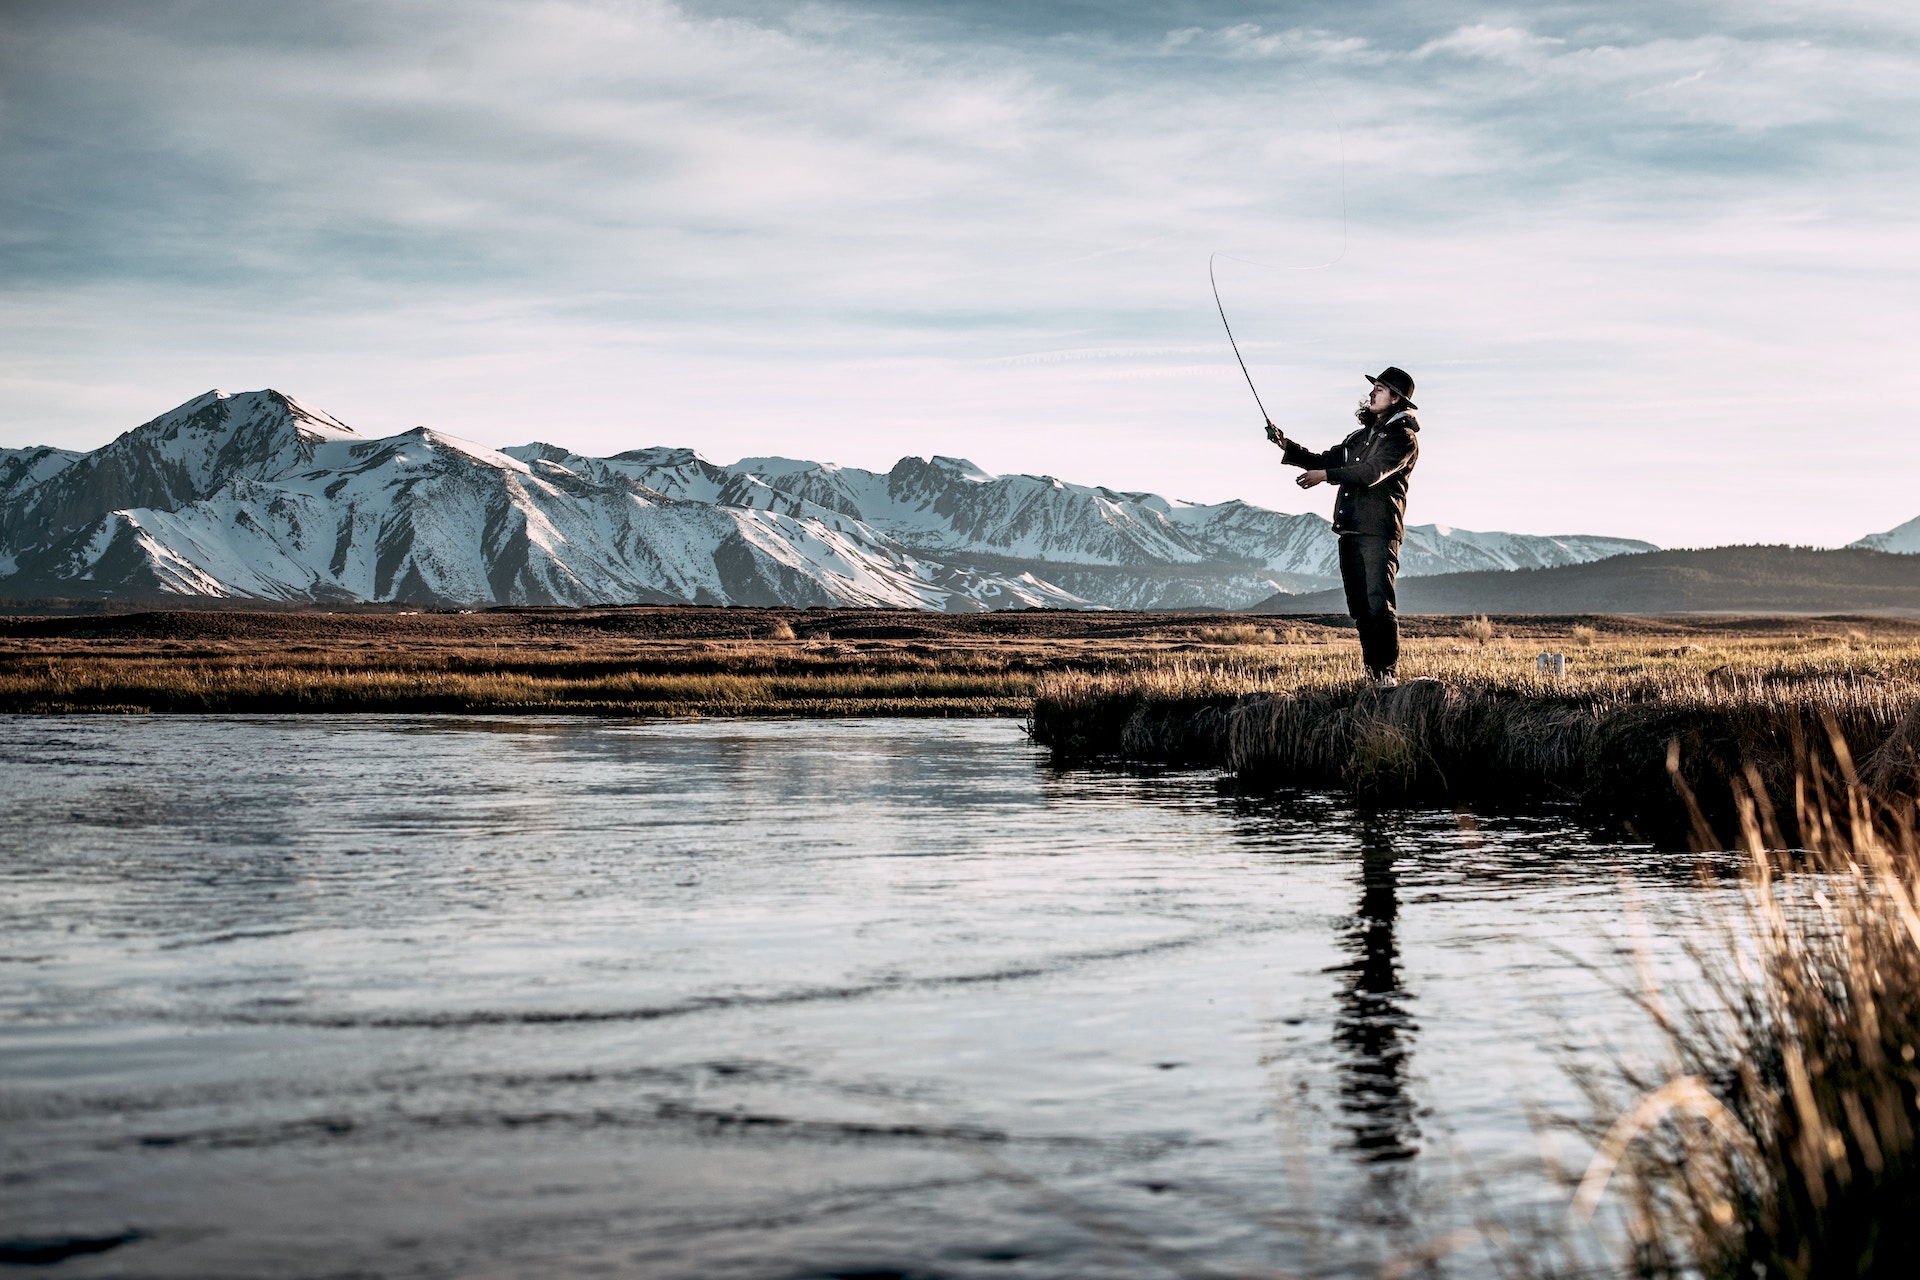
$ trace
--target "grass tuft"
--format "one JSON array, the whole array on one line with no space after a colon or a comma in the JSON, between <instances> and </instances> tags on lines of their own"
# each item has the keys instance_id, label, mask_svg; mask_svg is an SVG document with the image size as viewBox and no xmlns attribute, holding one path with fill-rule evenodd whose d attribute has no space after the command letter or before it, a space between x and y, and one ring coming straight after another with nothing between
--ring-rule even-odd
<instances>
[{"instance_id":1,"label":"grass tuft","mask_svg":"<svg viewBox=\"0 0 1920 1280\"><path fill-rule=\"evenodd\" d=\"M1276 643L1276 633L1271 629L1259 628L1249 624L1235 624L1223 626L1201 628L1197 634L1198 638L1209 643L1232 645L1270 645Z\"/></svg>"},{"instance_id":2,"label":"grass tuft","mask_svg":"<svg viewBox=\"0 0 1920 1280\"><path fill-rule=\"evenodd\" d=\"M1633 1273L1652 1276L1905 1277L1920 1250L1920 920L1920 856L1910 804L1889 813L1860 781L1845 740L1834 727L1825 762L1804 754L1796 777L1794 823L1805 838L1792 847L1757 775L1738 782L1740 846L1747 857L1742 905L1719 922L1718 937L1696 938L1692 949L1708 980L1708 997L1675 1008L1651 987L1642 999L1664 1032L1671 1059L1662 1075L1621 1068L1612 1079L1582 1078L1595 1102L1597 1151L1574 1201L1577 1213L1591 1213L1611 1184L1625 1206ZM1701 812L1695 808L1696 845L1717 847Z\"/></svg>"}]
</instances>

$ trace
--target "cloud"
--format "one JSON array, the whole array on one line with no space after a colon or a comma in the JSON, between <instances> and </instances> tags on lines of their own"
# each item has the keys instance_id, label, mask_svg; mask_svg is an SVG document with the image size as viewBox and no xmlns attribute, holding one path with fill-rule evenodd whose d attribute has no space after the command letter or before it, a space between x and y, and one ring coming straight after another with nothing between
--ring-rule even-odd
<instances>
[{"instance_id":1,"label":"cloud","mask_svg":"<svg viewBox=\"0 0 1920 1280\"><path fill-rule=\"evenodd\" d=\"M1344 36L1322 29L1292 28L1270 33L1257 24L1240 23L1214 33L1212 43L1231 55L1261 58L1280 58L1380 66L1391 60L1391 53L1375 49L1368 37L1353 35ZM1183 33L1187 38L1183 43L1193 43L1193 38L1210 34L1196 28Z\"/></svg>"},{"instance_id":2,"label":"cloud","mask_svg":"<svg viewBox=\"0 0 1920 1280\"><path fill-rule=\"evenodd\" d=\"M1525 16L1473 5L1295 5L1258 24L1211 2L1129 7L677 4L599 0L389 5L326 0L288 7L209 3L9 6L0 23L0 443L92 443L212 384L278 385L376 430L426 421L498 444L544 435L584 449L686 442L718 455L788 453L884 466L904 452L965 454L996 471L1042 471L1128 487L1285 503L1212 309L1205 262L1216 249L1279 268L1316 265L1348 254L1321 273L1223 264L1220 285L1266 397L1312 434L1338 431L1364 365L1415 368L1435 430L1415 499L1428 516L1468 526L1577 526L1667 540L1772 537L1836 541L1912 516L1899 472L1920 458L1896 428L1859 424L1851 397L1864 378L1911 390L1903 344L1918 318L1910 238L1920 30L1902 9L1594 5ZM1886 464L1865 479L1827 456L1791 461L1802 432L1869 431Z\"/></svg>"}]
</instances>

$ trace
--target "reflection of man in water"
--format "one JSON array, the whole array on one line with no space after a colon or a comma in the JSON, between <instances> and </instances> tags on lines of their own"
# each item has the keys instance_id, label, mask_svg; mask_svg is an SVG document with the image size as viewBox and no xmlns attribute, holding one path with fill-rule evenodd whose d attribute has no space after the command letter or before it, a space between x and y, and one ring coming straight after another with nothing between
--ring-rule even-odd
<instances>
[{"instance_id":1,"label":"reflection of man in water","mask_svg":"<svg viewBox=\"0 0 1920 1280\"><path fill-rule=\"evenodd\" d=\"M1347 1056L1340 1066L1340 1107L1349 1117L1354 1147L1367 1163L1403 1161L1418 1155L1420 1132L1406 1084L1415 1025L1404 1007L1409 995L1402 987L1395 930L1397 918L1397 881L1392 843L1380 825L1369 819L1362 830L1361 893L1358 912L1340 943L1351 959L1335 971L1346 974L1339 993L1332 1040Z\"/></svg>"},{"instance_id":2,"label":"reflection of man in water","mask_svg":"<svg viewBox=\"0 0 1920 1280\"><path fill-rule=\"evenodd\" d=\"M1286 438L1270 421L1267 425L1268 438L1283 448L1284 463L1306 469L1295 481L1304 489L1331 482L1340 486L1332 518L1339 545L1339 562L1349 613L1355 618L1368 675L1382 687L1393 687L1399 650L1395 589L1409 478L1419 457L1418 422L1412 415L1414 381L1404 370L1390 366L1377 377L1367 376L1373 390L1354 413L1361 426L1333 449L1317 454Z\"/></svg>"}]
</instances>

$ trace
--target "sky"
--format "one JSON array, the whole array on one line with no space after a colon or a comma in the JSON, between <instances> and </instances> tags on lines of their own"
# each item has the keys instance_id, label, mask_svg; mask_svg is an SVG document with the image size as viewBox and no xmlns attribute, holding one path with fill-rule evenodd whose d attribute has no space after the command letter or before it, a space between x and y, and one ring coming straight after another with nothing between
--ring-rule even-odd
<instances>
[{"instance_id":1,"label":"sky","mask_svg":"<svg viewBox=\"0 0 1920 1280\"><path fill-rule=\"evenodd\" d=\"M613 0L0 3L0 446L92 447L208 389L278 388L376 436L425 425L497 446L544 440L590 454L677 444L718 460L777 454L884 470L905 454L963 456L988 470L1327 514L1332 495L1292 488L1227 345L1208 280L1209 261L1266 410L1291 435L1319 448L1345 434L1367 373L1398 364L1416 377L1424 431L1408 518L1477 529L1632 536L1671 546L1758 542L1836 545L1920 516L1920 358L1920 7L1887 3L1296 3L791 3Z\"/></svg>"}]
</instances>

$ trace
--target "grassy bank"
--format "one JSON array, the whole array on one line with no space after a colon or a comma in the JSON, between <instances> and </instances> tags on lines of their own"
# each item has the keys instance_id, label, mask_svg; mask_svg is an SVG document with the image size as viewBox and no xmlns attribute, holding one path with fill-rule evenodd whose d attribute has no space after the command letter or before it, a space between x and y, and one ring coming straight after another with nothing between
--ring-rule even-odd
<instances>
[{"instance_id":1,"label":"grassy bank","mask_svg":"<svg viewBox=\"0 0 1920 1280\"><path fill-rule=\"evenodd\" d=\"M1728 635L1701 644L1600 639L1569 649L1568 675L1548 678L1532 669L1539 643L1428 639L1410 644L1399 689L1378 692L1364 684L1352 655L1329 661L1287 646L1212 663L1168 663L1153 669L1111 673L1059 673L1043 681L1035 699L1034 736L1066 757L1219 766L1253 783L1344 787L1379 801L1487 804L1563 799L1649 829L1684 830L1685 814L1668 776L1669 753L1677 748L1682 773L1712 820L1733 825L1732 779L1752 770L1762 789L1791 814L1797 765L1807 742L1823 743L1835 728L1861 753L1863 782L1879 795L1920 793L1920 644L1899 629L1875 636L1858 630L1844 635Z\"/></svg>"}]
</instances>

